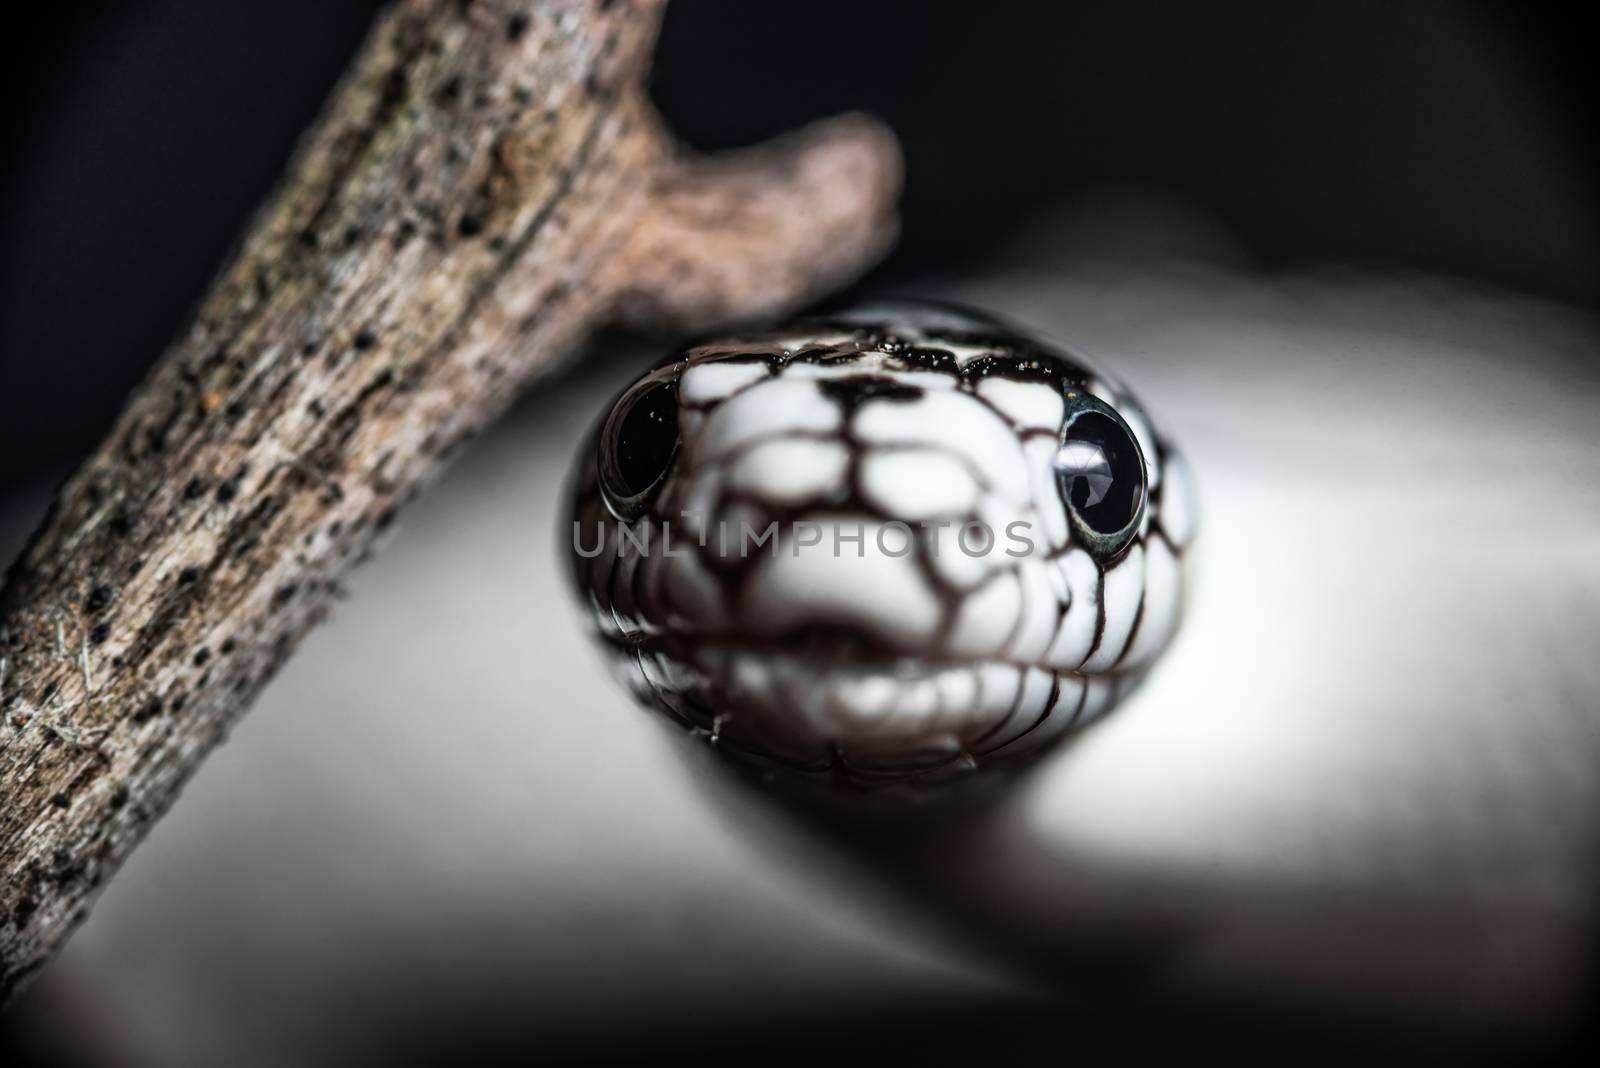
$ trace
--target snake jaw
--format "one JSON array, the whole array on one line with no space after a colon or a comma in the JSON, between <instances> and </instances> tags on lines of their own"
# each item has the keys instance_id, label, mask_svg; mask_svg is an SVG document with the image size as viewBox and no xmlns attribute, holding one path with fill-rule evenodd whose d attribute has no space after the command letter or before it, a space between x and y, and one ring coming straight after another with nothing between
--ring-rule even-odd
<instances>
[{"instance_id":1,"label":"snake jaw","mask_svg":"<svg viewBox=\"0 0 1600 1068\"><path fill-rule=\"evenodd\" d=\"M1178 620L1183 552L1192 533L1192 502L1183 464L1124 389L1088 366L989 320L938 306L902 305L853 311L817 324L693 346L631 388L608 417L575 498L576 542L599 550L575 555L577 577L604 636L625 658L638 690L729 752L762 763L860 785L938 781L1033 754L1111 707L1168 643ZM664 388L671 388L671 418L661 413Z\"/></svg>"}]
</instances>

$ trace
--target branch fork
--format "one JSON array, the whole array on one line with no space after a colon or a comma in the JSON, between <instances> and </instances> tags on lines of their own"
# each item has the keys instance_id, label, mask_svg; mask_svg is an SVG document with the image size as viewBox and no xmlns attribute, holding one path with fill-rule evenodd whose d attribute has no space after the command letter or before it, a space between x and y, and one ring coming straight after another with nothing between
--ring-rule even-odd
<instances>
[{"instance_id":1,"label":"branch fork","mask_svg":"<svg viewBox=\"0 0 1600 1068\"><path fill-rule=\"evenodd\" d=\"M892 242L900 160L891 134L859 115L822 122L771 144L714 159L680 152L648 104L643 86L661 3L410 0L386 10L270 199L178 338L131 397L101 446L61 488L47 517L0 586L0 992L13 992L43 965L131 849L330 604L344 575L456 448L595 328L614 321L698 328L784 312L857 275Z\"/></svg>"}]
</instances>

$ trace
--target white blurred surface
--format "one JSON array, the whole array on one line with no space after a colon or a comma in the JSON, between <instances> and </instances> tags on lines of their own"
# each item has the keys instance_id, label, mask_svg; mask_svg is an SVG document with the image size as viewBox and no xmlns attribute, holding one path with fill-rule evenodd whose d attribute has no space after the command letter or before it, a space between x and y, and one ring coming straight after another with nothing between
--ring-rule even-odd
<instances>
[{"instance_id":1,"label":"white blurred surface","mask_svg":"<svg viewBox=\"0 0 1600 1068\"><path fill-rule=\"evenodd\" d=\"M613 688L584 636L558 564L557 495L582 431L637 365L611 360L548 387L480 441L400 522L396 536L138 851L11 1020L31 1045L109 1064L336 1063L395 1056L453 1030L571 1041L622 1026L673 1035L726 1023L900 1007L996 1005L1096 983L1105 961L1179 993L1264 995L1512 1029L1547 1025L1567 1009L1588 944L1600 786L1600 669L1593 652L1600 607L1597 335L1593 321L1554 306L1432 280L1333 274L1268 281L1191 266L1106 266L929 287L1015 318L1100 356L1132 383L1188 452L1204 506L1192 607L1177 643L1141 693L1012 791L1008 802L947 829L834 844L737 791L691 781L713 773ZM16 537L32 517L18 505L3 521Z\"/></svg>"}]
</instances>

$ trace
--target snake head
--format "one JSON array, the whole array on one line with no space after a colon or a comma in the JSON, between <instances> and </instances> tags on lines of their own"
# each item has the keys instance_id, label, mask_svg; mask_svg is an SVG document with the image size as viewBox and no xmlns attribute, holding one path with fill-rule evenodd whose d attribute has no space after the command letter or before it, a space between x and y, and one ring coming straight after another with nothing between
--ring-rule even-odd
<instances>
[{"instance_id":1,"label":"snake head","mask_svg":"<svg viewBox=\"0 0 1600 1068\"><path fill-rule=\"evenodd\" d=\"M1126 389L1074 356L982 314L935 303L868 304L775 330L699 342L675 354L629 387L606 414L579 471L572 507L573 572L597 628L638 693L732 757L770 770L859 787L943 784L983 767L1019 763L1110 708L1167 645L1179 619L1183 556L1192 535L1193 500L1184 463Z\"/></svg>"}]
</instances>

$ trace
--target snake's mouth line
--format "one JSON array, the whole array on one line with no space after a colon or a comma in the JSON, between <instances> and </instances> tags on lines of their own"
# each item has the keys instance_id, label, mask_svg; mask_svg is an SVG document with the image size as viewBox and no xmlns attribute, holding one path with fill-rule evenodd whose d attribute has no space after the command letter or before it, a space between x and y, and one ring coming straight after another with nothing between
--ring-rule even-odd
<instances>
[{"instance_id":1,"label":"snake's mouth line","mask_svg":"<svg viewBox=\"0 0 1600 1068\"><path fill-rule=\"evenodd\" d=\"M848 641L797 648L776 642L744 643L701 639L675 656L650 639L627 643L652 697L672 715L724 747L744 748L788 766L813 768L845 759L855 771L902 774L964 764L1005 752L1007 757L1046 747L1061 734L1092 721L1113 704L1130 683L1122 676L1087 675L993 658L974 659L934 658L884 652L864 657L859 646L847 656Z\"/></svg>"}]
</instances>

